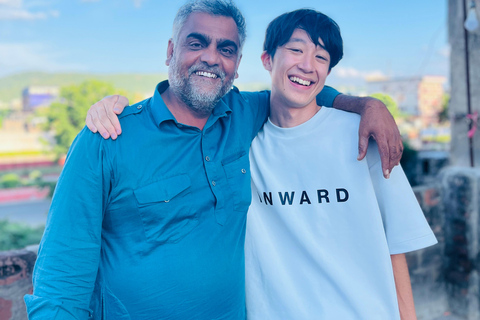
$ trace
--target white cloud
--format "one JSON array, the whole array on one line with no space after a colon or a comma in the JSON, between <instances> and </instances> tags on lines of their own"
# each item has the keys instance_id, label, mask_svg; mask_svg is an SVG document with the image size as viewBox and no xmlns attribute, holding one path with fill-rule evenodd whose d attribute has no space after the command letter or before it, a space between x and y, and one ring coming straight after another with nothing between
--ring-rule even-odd
<instances>
[{"instance_id":1,"label":"white cloud","mask_svg":"<svg viewBox=\"0 0 480 320\"><path fill-rule=\"evenodd\" d=\"M50 72L80 70L85 69L80 65L68 64L59 62L62 60L63 54L44 45L39 43L0 43L0 76L25 71L43 71Z\"/></svg>"},{"instance_id":2,"label":"white cloud","mask_svg":"<svg viewBox=\"0 0 480 320\"><path fill-rule=\"evenodd\" d=\"M48 11L43 11L33 12L27 9L22 0L0 0L0 20L33 20L46 19L50 17L59 17L59 12L54 10Z\"/></svg>"},{"instance_id":3,"label":"white cloud","mask_svg":"<svg viewBox=\"0 0 480 320\"><path fill-rule=\"evenodd\" d=\"M140 8L142 4L145 1L143 0L132 0L134 5L136 8ZM85 2L90 3L102 1L100 0L81 0L81 2ZM0 0L1 1L3 0Z\"/></svg>"},{"instance_id":4,"label":"white cloud","mask_svg":"<svg viewBox=\"0 0 480 320\"><path fill-rule=\"evenodd\" d=\"M336 77L343 79L363 79L380 78L384 78L386 77L384 73L378 70L368 71L361 71L357 69L350 67L340 67L340 66L333 69L332 74Z\"/></svg>"},{"instance_id":5,"label":"white cloud","mask_svg":"<svg viewBox=\"0 0 480 320\"><path fill-rule=\"evenodd\" d=\"M22 6L22 0L0 0L0 6L4 6L16 8L21 8Z\"/></svg>"}]
</instances>

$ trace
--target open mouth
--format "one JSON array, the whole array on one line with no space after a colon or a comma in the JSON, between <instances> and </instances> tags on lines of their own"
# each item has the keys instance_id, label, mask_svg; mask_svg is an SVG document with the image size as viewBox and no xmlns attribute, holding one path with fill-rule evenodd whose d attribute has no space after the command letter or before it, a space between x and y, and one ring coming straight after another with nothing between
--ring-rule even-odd
<instances>
[{"instance_id":1,"label":"open mouth","mask_svg":"<svg viewBox=\"0 0 480 320\"><path fill-rule=\"evenodd\" d=\"M289 79L291 82L302 85L303 86L307 87L313 84L314 83L313 81L305 80L299 78L295 76L290 76Z\"/></svg>"},{"instance_id":2,"label":"open mouth","mask_svg":"<svg viewBox=\"0 0 480 320\"><path fill-rule=\"evenodd\" d=\"M218 74L217 76L216 74L204 71L195 71L197 72L193 72L198 76L200 76L209 78L214 79L218 78Z\"/></svg>"}]
</instances>

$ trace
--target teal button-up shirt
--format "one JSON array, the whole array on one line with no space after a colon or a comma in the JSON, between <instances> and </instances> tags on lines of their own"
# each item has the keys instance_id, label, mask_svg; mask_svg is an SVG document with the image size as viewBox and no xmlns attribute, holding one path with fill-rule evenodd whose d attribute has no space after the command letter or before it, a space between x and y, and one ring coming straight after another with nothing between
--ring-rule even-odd
<instances>
[{"instance_id":1,"label":"teal button-up shirt","mask_svg":"<svg viewBox=\"0 0 480 320\"><path fill-rule=\"evenodd\" d=\"M203 130L178 123L160 97L169 85L166 81L158 85L153 97L127 108L119 118L124 132L117 140L103 140L101 136L84 129L77 137L71 147L52 202L34 273L34 293L25 297L30 319L211 319L245 319L244 264L244 241L247 210L251 199L248 152L251 142L267 118L270 92L242 93L233 88L215 107ZM322 104L331 105L337 92L331 88Z\"/></svg>"}]
</instances>

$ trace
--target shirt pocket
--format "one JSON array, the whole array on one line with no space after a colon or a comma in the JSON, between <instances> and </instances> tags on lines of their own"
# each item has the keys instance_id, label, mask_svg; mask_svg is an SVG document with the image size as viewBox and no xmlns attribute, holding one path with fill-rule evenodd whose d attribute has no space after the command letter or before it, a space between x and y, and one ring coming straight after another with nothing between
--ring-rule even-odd
<instances>
[{"instance_id":1,"label":"shirt pocket","mask_svg":"<svg viewBox=\"0 0 480 320\"><path fill-rule=\"evenodd\" d=\"M249 157L248 153L247 153L234 160L227 163L222 163L229 185L232 191L233 199L233 206L235 211L246 211L250 205L251 199L251 177L250 170Z\"/></svg>"},{"instance_id":2,"label":"shirt pocket","mask_svg":"<svg viewBox=\"0 0 480 320\"><path fill-rule=\"evenodd\" d=\"M188 175L183 174L172 177L166 178L134 190L134 194L137 201L138 211L141 218L145 233L148 242L160 244L169 243L175 243L179 241L187 235L197 226L199 222L191 205L192 199L186 198L190 192L191 181Z\"/></svg>"}]
</instances>

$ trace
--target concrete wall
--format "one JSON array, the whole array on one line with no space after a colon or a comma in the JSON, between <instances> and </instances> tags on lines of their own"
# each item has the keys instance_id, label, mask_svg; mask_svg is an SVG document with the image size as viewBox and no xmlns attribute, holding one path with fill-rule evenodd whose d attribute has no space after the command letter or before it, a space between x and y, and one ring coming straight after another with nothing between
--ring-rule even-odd
<instances>
[{"instance_id":1,"label":"concrete wall","mask_svg":"<svg viewBox=\"0 0 480 320\"><path fill-rule=\"evenodd\" d=\"M463 1L467 4L467 11L471 0L448 0L448 12L449 40L451 48L450 64L451 101L449 105L452 127L451 156L451 165L466 166L470 165L468 139L467 135L468 129L468 122L465 117L467 110L467 96L465 58L464 24ZM476 111L480 111L480 28L469 33L468 40L470 72L470 91L472 112ZM477 129L474 139L475 159L475 166L480 167L480 134ZM477 17L479 16L480 10L480 0L475 0L477 8Z\"/></svg>"},{"instance_id":2,"label":"concrete wall","mask_svg":"<svg viewBox=\"0 0 480 320\"><path fill-rule=\"evenodd\" d=\"M415 193L430 224L439 242L437 245L418 252L411 253L407 255L417 310L418 318L426 320L436 319L446 315L450 315L447 319L480 320L480 279L479 275L480 261L480 168L448 167L442 171L437 180L429 186L421 186L414 188Z\"/></svg>"},{"instance_id":3,"label":"concrete wall","mask_svg":"<svg viewBox=\"0 0 480 320\"><path fill-rule=\"evenodd\" d=\"M36 254L27 250L19 250L15 251L0 252L0 320L22 320L27 319L27 316L23 296L28 293L32 292L32 274L34 263L36 258Z\"/></svg>"}]
</instances>

